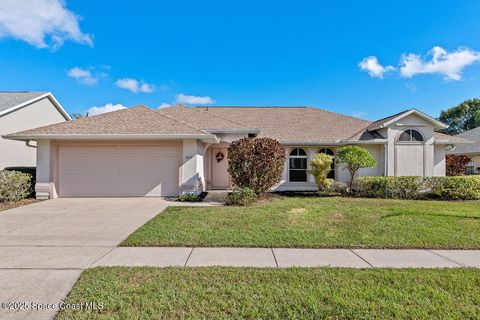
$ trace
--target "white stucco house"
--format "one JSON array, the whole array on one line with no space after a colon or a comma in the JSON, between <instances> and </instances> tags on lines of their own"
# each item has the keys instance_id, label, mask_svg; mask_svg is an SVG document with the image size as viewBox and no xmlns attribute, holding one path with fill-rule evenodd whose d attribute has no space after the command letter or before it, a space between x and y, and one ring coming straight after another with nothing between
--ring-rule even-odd
<instances>
[{"instance_id":1,"label":"white stucco house","mask_svg":"<svg viewBox=\"0 0 480 320\"><path fill-rule=\"evenodd\" d=\"M6 134L71 120L70 116L66 112L52 94L48 92L0 92L0 136ZM0 170L12 166L19 166L34 167L36 164L36 154L35 143L18 141L0 138Z\"/></svg>"},{"instance_id":2,"label":"white stucco house","mask_svg":"<svg viewBox=\"0 0 480 320\"><path fill-rule=\"evenodd\" d=\"M457 137L473 141L473 144L461 145L448 152L450 154L455 154L466 155L471 158L471 162L467 166L467 174L480 174L480 126L471 130L462 133L457 135Z\"/></svg>"},{"instance_id":3,"label":"white stucco house","mask_svg":"<svg viewBox=\"0 0 480 320\"><path fill-rule=\"evenodd\" d=\"M229 143L240 138L257 136L274 138L285 146L287 159L281 181L274 190L316 190L313 177L307 174L309 162L317 152L324 152L334 155L339 148L348 145L359 145L369 150L375 157L378 163L376 167L360 171L361 176L375 175L400 176L406 175L427 176L445 176L445 155L447 148L469 142L465 139L440 134L435 131L447 127L442 123L414 108L374 122L335 113L312 107L193 107L177 106L155 110L142 106L122 110L5 135L4 138L37 143L37 174L36 195L42 199L61 197L160 196L174 196L184 192L200 192L204 190L230 188L231 184L227 170L227 150ZM341 166L334 165L331 177L339 181L347 181L348 176Z\"/></svg>"}]
</instances>

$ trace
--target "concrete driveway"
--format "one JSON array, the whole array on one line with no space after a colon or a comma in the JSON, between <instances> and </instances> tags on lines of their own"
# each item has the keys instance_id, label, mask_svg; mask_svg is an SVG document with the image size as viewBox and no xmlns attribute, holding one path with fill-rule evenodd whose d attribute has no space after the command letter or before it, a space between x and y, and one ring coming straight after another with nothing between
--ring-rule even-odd
<instances>
[{"instance_id":1,"label":"concrete driveway","mask_svg":"<svg viewBox=\"0 0 480 320\"><path fill-rule=\"evenodd\" d=\"M135 230L166 208L170 203L160 198L109 198L69 199L65 198L45 201L1 212L0 219L0 302L27 302L57 304L63 300L83 270L104 256ZM59 309L51 309L40 311L30 310L6 310L2 303L0 310L0 319L51 319Z\"/></svg>"}]
</instances>

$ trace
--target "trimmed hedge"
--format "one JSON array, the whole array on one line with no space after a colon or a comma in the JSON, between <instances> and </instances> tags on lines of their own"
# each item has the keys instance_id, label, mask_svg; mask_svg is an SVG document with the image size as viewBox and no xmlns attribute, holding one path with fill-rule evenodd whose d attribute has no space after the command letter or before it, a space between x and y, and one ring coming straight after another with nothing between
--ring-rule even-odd
<instances>
[{"instance_id":1,"label":"trimmed hedge","mask_svg":"<svg viewBox=\"0 0 480 320\"><path fill-rule=\"evenodd\" d=\"M449 176L447 177L432 177L426 178L426 184L429 189L430 195L435 198L453 200L476 200L480 199L480 176Z\"/></svg>"},{"instance_id":2,"label":"trimmed hedge","mask_svg":"<svg viewBox=\"0 0 480 320\"><path fill-rule=\"evenodd\" d=\"M35 194L36 174L36 167L7 167L3 170L14 171L16 171L31 175L30 182L31 187L29 191L28 198L35 198Z\"/></svg>"},{"instance_id":3,"label":"trimmed hedge","mask_svg":"<svg viewBox=\"0 0 480 320\"><path fill-rule=\"evenodd\" d=\"M390 177L360 177L355 179L354 187L355 195L360 197L379 198L410 199L433 198L445 200L476 200L480 199L480 177L474 176L436 177L429 177L425 178L414 176Z\"/></svg>"},{"instance_id":4,"label":"trimmed hedge","mask_svg":"<svg viewBox=\"0 0 480 320\"><path fill-rule=\"evenodd\" d=\"M16 171L0 170L0 202L18 201L27 197L31 189L31 182L30 184L31 175Z\"/></svg>"},{"instance_id":5,"label":"trimmed hedge","mask_svg":"<svg viewBox=\"0 0 480 320\"><path fill-rule=\"evenodd\" d=\"M419 194L423 187L423 180L421 177L411 176L393 177L373 176L371 177L360 177L355 179L354 184L355 194L363 197L380 198L416 199L419 198Z\"/></svg>"}]
</instances>

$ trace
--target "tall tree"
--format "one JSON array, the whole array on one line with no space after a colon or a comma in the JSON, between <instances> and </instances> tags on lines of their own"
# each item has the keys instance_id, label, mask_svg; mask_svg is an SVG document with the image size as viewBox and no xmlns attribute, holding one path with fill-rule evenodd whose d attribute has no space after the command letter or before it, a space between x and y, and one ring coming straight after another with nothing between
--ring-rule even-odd
<instances>
[{"instance_id":1,"label":"tall tree","mask_svg":"<svg viewBox=\"0 0 480 320\"><path fill-rule=\"evenodd\" d=\"M79 113L72 113L71 115L72 119L80 119L86 117L90 116L89 115L88 113L83 114Z\"/></svg>"},{"instance_id":2,"label":"tall tree","mask_svg":"<svg viewBox=\"0 0 480 320\"><path fill-rule=\"evenodd\" d=\"M449 125L449 128L445 129L443 133L451 134L455 135L472 129L480 126L480 99L476 98L476 99L467 100L457 106L451 108L445 111L442 111L439 120Z\"/></svg>"}]
</instances>

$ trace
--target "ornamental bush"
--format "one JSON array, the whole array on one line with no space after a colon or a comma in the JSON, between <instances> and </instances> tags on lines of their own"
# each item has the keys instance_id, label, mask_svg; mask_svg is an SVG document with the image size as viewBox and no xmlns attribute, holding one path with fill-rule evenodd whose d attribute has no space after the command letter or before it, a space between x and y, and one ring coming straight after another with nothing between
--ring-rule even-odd
<instances>
[{"instance_id":1,"label":"ornamental bush","mask_svg":"<svg viewBox=\"0 0 480 320\"><path fill-rule=\"evenodd\" d=\"M28 198L35 198L35 187L34 189L36 182L36 167L7 167L3 170L22 172L21 173L29 174L31 178L30 179L30 184L31 186L29 190Z\"/></svg>"},{"instance_id":2,"label":"ornamental bush","mask_svg":"<svg viewBox=\"0 0 480 320\"><path fill-rule=\"evenodd\" d=\"M449 176L445 177L432 177L426 178L426 187L429 189L428 192L431 197L447 200L480 200L480 176Z\"/></svg>"},{"instance_id":3,"label":"ornamental bush","mask_svg":"<svg viewBox=\"0 0 480 320\"><path fill-rule=\"evenodd\" d=\"M225 204L231 206L249 206L255 202L257 198L257 195L253 189L249 188L242 188L232 191L234 192L229 193L225 199Z\"/></svg>"},{"instance_id":4,"label":"ornamental bush","mask_svg":"<svg viewBox=\"0 0 480 320\"><path fill-rule=\"evenodd\" d=\"M285 149L278 141L268 138L243 138L231 143L228 149L228 171L235 186L239 188L251 188L258 196L267 191L280 181L285 161Z\"/></svg>"},{"instance_id":5,"label":"ornamental bush","mask_svg":"<svg viewBox=\"0 0 480 320\"><path fill-rule=\"evenodd\" d=\"M332 184L333 180L326 178L331 170L331 165L333 161L333 157L331 155L320 153L315 155L314 159L310 163L311 169L307 171L309 173L313 175L315 179L319 191L325 190L327 188Z\"/></svg>"},{"instance_id":6,"label":"ornamental bush","mask_svg":"<svg viewBox=\"0 0 480 320\"><path fill-rule=\"evenodd\" d=\"M381 176L373 176L371 177L360 177L355 179L354 184L355 195L362 197L381 198L410 199L417 199L422 197L425 187L423 178L416 176L387 177Z\"/></svg>"},{"instance_id":7,"label":"ornamental bush","mask_svg":"<svg viewBox=\"0 0 480 320\"><path fill-rule=\"evenodd\" d=\"M452 155L446 155L446 175L449 176L458 176L465 175L466 173L466 169L467 165L471 160L470 156L462 155L450 154Z\"/></svg>"},{"instance_id":8,"label":"ornamental bush","mask_svg":"<svg viewBox=\"0 0 480 320\"><path fill-rule=\"evenodd\" d=\"M31 186L30 181L31 175L15 171L4 170L0 170L0 202L17 201L25 198L29 195Z\"/></svg>"},{"instance_id":9,"label":"ornamental bush","mask_svg":"<svg viewBox=\"0 0 480 320\"><path fill-rule=\"evenodd\" d=\"M202 197L200 195L192 193L183 193L185 194L178 195L175 200L179 202L200 202L202 201Z\"/></svg>"}]
</instances>

